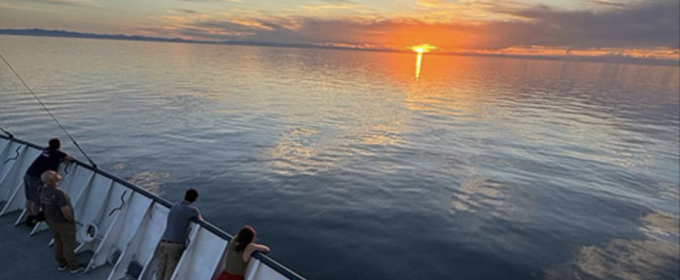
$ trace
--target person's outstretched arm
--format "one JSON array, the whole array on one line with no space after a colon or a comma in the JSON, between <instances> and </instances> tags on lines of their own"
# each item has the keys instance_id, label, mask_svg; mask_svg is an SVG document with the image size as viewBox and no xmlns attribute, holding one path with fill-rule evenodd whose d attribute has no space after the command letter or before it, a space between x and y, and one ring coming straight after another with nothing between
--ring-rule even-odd
<instances>
[{"instance_id":1,"label":"person's outstretched arm","mask_svg":"<svg viewBox=\"0 0 680 280\"><path fill-rule=\"evenodd\" d=\"M270 252L270 248L267 246L261 244L251 243L246 247L244 251L243 256L244 261L248 261L253 252L257 251L266 253Z\"/></svg>"}]
</instances>

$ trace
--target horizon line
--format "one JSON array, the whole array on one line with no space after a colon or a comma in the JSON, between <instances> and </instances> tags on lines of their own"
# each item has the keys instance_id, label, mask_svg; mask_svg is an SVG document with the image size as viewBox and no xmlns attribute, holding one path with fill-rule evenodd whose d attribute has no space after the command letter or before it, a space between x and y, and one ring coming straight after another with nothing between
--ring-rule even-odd
<instances>
[{"instance_id":1,"label":"horizon line","mask_svg":"<svg viewBox=\"0 0 680 280\"><path fill-rule=\"evenodd\" d=\"M69 38L114 40L131 41L142 41L176 43L204 44L219 45L232 45L262 47L282 47L286 48L342 50L353 51L387 52L396 53L412 53L412 51L383 48L368 48L326 45L305 43L284 43L249 41L216 41L194 40L179 38L173 38L118 34L103 34L52 29L32 28L26 28L22 29L0 29L0 35ZM468 52L429 52L428 55L441 55L464 56L511 58L543 60L586 62L651 65L662 66L669 66L680 67L680 60L652 58L646 57L637 57L622 55L600 55L594 56L572 55L565 53L565 55L545 55L490 53L478 53L470 51Z\"/></svg>"}]
</instances>

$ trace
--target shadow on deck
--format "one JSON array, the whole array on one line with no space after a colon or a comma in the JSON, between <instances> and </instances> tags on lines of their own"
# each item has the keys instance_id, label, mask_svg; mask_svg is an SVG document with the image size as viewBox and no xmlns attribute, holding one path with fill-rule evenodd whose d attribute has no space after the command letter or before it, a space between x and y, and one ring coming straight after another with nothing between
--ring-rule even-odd
<instances>
[{"instance_id":1,"label":"shadow on deck","mask_svg":"<svg viewBox=\"0 0 680 280\"><path fill-rule=\"evenodd\" d=\"M38 233L30 237L29 235L32 229L23 224L15 227L14 223L21 213L17 211L0 217L0 279L4 280L25 279L45 279L56 280L67 279L71 280L82 279L107 279L108 275L111 270L111 266L107 265L98 268L86 274L82 272L75 274L71 274L67 271L58 271L56 262L53 257L53 247L47 246L52 238L51 233L47 230ZM77 256L80 263L87 265L93 252L85 252Z\"/></svg>"}]
</instances>

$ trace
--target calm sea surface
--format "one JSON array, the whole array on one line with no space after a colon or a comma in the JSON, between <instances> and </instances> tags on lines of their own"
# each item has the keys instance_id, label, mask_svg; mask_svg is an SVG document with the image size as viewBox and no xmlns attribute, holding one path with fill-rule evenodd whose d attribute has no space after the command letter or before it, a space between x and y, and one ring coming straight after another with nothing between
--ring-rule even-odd
<instances>
[{"instance_id":1,"label":"calm sea surface","mask_svg":"<svg viewBox=\"0 0 680 280\"><path fill-rule=\"evenodd\" d=\"M310 279L678 279L679 273L679 68L633 65L425 55L416 81L416 55L389 53L30 37L0 36L0 50L101 168L175 201L181 198L186 187L196 187L201 193L197 205L210 222L232 233L246 223L256 227L260 241L272 246L271 256ZM26 140L43 144L50 137L62 137L66 151L83 158L4 64L0 68L0 126Z\"/></svg>"}]
</instances>

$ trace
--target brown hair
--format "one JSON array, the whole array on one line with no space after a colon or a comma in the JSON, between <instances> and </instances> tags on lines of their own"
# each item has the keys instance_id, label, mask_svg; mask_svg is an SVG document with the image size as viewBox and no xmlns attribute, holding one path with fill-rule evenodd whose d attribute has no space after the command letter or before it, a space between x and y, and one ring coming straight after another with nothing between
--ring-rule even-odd
<instances>
[{"instance_id":1,"label":"brown hair","mask_svg":"<svg viewBox=\"0 0 680 280\"><path fill-rule=\"evenodd\" d=\"M240 229L234 241L235 243L236 241L236 246L235 251L240 252L244 251L247 245L254 241L256 233L254 229L251 226L247 225Z\"/></svg>"}]
</instances>

